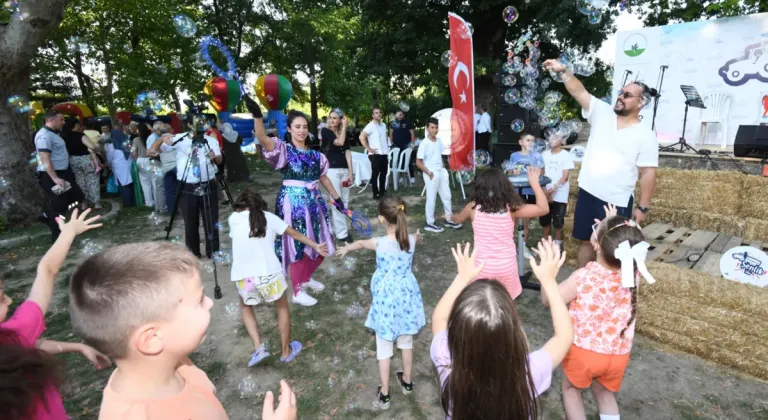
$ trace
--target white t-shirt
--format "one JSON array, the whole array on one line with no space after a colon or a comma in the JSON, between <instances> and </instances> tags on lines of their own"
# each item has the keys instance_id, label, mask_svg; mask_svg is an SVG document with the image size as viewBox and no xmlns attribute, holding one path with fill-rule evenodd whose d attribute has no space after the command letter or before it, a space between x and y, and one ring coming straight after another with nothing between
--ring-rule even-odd
<instances>
[{"instance_id":1,"label":"white t-shirt","mask_svg":"<svg viewBox=\"0 0 768 420\"><path fill-rule=\"evenodd\" d=\"M176 156L177 180L189 183L207 182L214 180L217 172L217 167L206 154L209 149L214 152L215 156L221 156L221 152L219 144L216 138L209 136L204 136L208 147L200 146L197 151L197 165L193 162L188 163L192 158L192 154L194 150L192 146L192 136L187 133L176 134L173 138L174 145L162 144L161 149L162 153L176 152ZM194 169L196 165L199 169ZM185 179L185 170L187 170Z\"/></svg>"},{"instance_id":2,"label":"white t-shirt","mask_svg":"<svg viewBox=\"0 0 768 420\"><path fill-rule=\"evenodd\" d=\"M443 149L443 145L441 141L437 139L434 141L426 137L419 145L417 153L417 159L422 159L426 167L433 173L440 171L443 167L442 155Z\"/></svg>"},{"instance_id":3,"label":"white t-shirt","mask_svg":"<svg viewBox=\"0 0 768 420\"><path fill-rule=\"evenodd\" d=\"M592 96L589 111L582 110L583 115L591 125L591 129L578 180L579 187L601 200L622 207L626 207L634 191L638 176L638 167L658 167L658 140L648 124L642 122L621 130L617 129L618 120L612 106Z\"/></svg>"},{"instance_id":4,"label":"white t-shirt","mask_svg":"<svg viewBox=\"0 0 768 420\"><path fill-rule=\"evenodd\" d=\"M489 133L492 131L491 126L491 120L490 115L486 112L484 112L480 117L479 124L477 128L477 132L480 133Z\"/></svg>"},{"instance_id":5,"label":"white t-shirt","mask_svg":"<svg viewBox=\"0 0 768 420\"><path fill-rule=\"evenodd\" d=\"M250 277L264 276L278 273L282 273L282 267L275 253L275 240L277 236L284 234L288 226L284 221L274 214L269 212L264 212L267 224L265 236L260 238L250 237L250 211L233 212L228 219L232 243L232 253L233 259L231 271L231 281L237 281Z\"/></svg>"},{"instance_id":6,"label":"white t-shirt","mask_svg":"<svg viewBox=\"0 0 768 420\"><path fill-rule=\"evenodd\" d=\"M574 169L574 163L571 154L567 151L561 149L557 154L553 154L551 150L547 150L542 153L542 157L545 165L545 175L552 179L552 184L548 185L548 189L562 178L562 174L564 170ZM560 203L567 203L569 194L569 182L567 181L552 194L553 201Z\"/></svg>"},{"instance_id":7,"label":"white t-shirt","mask_svg":"<svg viewBox=\"0 0 768 420\"><path fill-rule=\"evenodd\" d=\"M386 126L385 124L381 123L376 124L376 121L370 121L363 130L367 135L368 146L372 149L376 150L376 154L383 155L388 155L389 149Z\"/></svg>"}]
</instances>

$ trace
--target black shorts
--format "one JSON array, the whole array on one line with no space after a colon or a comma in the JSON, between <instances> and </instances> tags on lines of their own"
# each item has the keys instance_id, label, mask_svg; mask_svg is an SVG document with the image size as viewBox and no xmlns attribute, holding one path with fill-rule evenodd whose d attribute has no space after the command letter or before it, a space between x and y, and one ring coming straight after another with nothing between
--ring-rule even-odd
<instances>
[{"instance_id":1,"label":"black shorts","mask_svg":"<svg viewBox=\"0 0 768 420\"><path fill-rule=\"evenodd\" d=\"M584 190L580 188L578 193L574 217L573 238L584 241L590 240L592 233L592 226L595 222L595 219L601 220L605 218L605 211L604 207L608 204ZM631 215L634 201L631 195L627 206L623 207L617 207L617 214L631 219Z\"/></svg>"},{"instance_id":2,"label":"black shorts","mask_svg":"<svg viewBox=\"0 0 768 420\"><path fill-rule=\"evenodd\" d=\"M556 229L563 229L564 223L564 219L567 207L567 203L551 202L549 205L549 213L546 215L539 218L540 225L543 227L547 227L551 225Z\"/></svg>"}]
</instances>

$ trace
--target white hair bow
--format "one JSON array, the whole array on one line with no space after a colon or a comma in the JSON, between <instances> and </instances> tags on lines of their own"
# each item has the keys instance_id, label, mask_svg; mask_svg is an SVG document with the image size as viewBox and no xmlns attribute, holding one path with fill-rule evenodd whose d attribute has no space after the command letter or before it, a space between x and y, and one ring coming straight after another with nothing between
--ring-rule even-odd
<instances>
[{"instance_id":1,"label":"white hair bow","mask_svg":"<svg viewBox=\"0 0 768 420\"><path fill-rule=\"evenodd\" d=\"M655 280L648 271L645 262L649 246L647 242L641 242L635 245L630 248L629 241L624 241L615 250L614 255L621 263L622 287L628 288L635 287L635 279L633 267L633 260L636 262L638 270L643 278L650 284L655 283Z\"/></svg>"}]
</instances>

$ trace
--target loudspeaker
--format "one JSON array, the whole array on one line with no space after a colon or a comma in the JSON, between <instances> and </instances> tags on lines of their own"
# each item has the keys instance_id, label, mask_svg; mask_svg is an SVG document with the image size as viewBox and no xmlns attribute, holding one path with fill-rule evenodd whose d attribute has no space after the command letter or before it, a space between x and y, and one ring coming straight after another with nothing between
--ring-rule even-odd
<instances>
[{"instance_id":1,"label":"loudspeaker","mask_svg":"<svg viewBox=\"0 0 768 420\"><path fill-rule=\"evenodd\" d=\"M503 144L512 144L517 145L520 135L524 133L531 133L535 135L540 131L537 122L531 120L529 111L516 105L503 104L499 106L499 112L497 117L498 139L498 143ZM526 128L521 132L514 132L511 127L512 122L517 119L522 120Z\"/></svg>"},{"instance_id":2,"label":"loudspeaker","mask_svg":"<svg viewBox=\"0 0 768 420\"><path fill-rule=\"evenodd\" d=\"M737 157L751 157L764 158L768 157L768 126L759 125L740 125L735 138L734 147L734 155Z\"/></svg>"},{"instance_id":3,"label":"loudspeaker","mask_svg":"<svg viewBox=\"0 0 768 420\"><path fill-rule=\"evenodd\" d=\"M506 160L509 160L512 153L521 150L521 146L517 143L511 144L503 144L497 143L492 145L491 158L492 156L492 166L496 167L500 167L502 162Z\"/></svg>"}]
</instances>

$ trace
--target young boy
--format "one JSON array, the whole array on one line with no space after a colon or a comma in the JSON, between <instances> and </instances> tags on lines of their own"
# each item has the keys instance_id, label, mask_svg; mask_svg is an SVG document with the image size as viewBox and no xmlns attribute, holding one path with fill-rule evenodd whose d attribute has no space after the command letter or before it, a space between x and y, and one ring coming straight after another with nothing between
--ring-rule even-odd
<instances>
[{"instance_id":1,"label":"young boy","mask_svg":"<svg viewBox=\"0 0 768 420\"><path fill-rule=\"evenodd\" d=\"M427 198L426 203L426 221L425 230L436 233L443 232L443 228L435 225L435 205L436 197L439 193L442 202L445 216L444 227L459 229L463 225L455 223L451 220L452 215L451 206L451 195L448 172L443 165L443 143L437 139L438 127L438 120L434 118L429 118L426 131L427 135L419 146L417 153L417 166L423 173L426 189Z\"/></svg>"},{"instance_id":2,"label":"young boy","mask_svg":"<svg viewBox=\"0 0 768 420\"><path fill-rule=\"evenodd\" d=\"M520 151L512 153L510 160L510 167L513 169L507 172L514 175L527 174L527 167L532 166L540 168L544 168L544 162L540 154L532 151L535 139L534 135L528 134L522 134L519 139L519 143L521 147ZM529 204L535 204L535 196L532 188L524 188L522 191L522 197L525 202ZM524 240L527 241L529 228L529 219L523 219L524 235ZM524 251L524 258L530 258L531 254L526 244Z\"/></svg>"},{"instance_id":3,"label":"young boy","mask_svg":"<svg viewBox=\"0 0 768 420\"><path fill-rule=\"evenodd\" d=\"M197 258L183 246L164 242L130 243L111 248L84 261L73 274L70 283L71 317L73 328L86 342L115 360L117 366L104 390L99 419L129 418L154 419L228 419L227 414L215 395L215 388L204 372L196 367L187 356L201 345L210 321L210 312L213 302L204 292Z\"/></svg>"},{"instance_id":4,"label":"young boy","mask_svg":"<svg viewBox=\"0 0 768 420\"><path fill-rule=\"evenodd\" d=\"M552 136L549 141L550 149L543 152L542 156L545 166L545 170L544 174L549 177L552 181L545 190L548 198L550 211L548 215L540 217L540 224L543 229L543 238L550 237L551 227L554 227L554 235L555 243L562 249L563 228L569 193L569 171L574 168L573 158L569 152L563 150L564 137Z\"/></svg>"}]
</instances>

